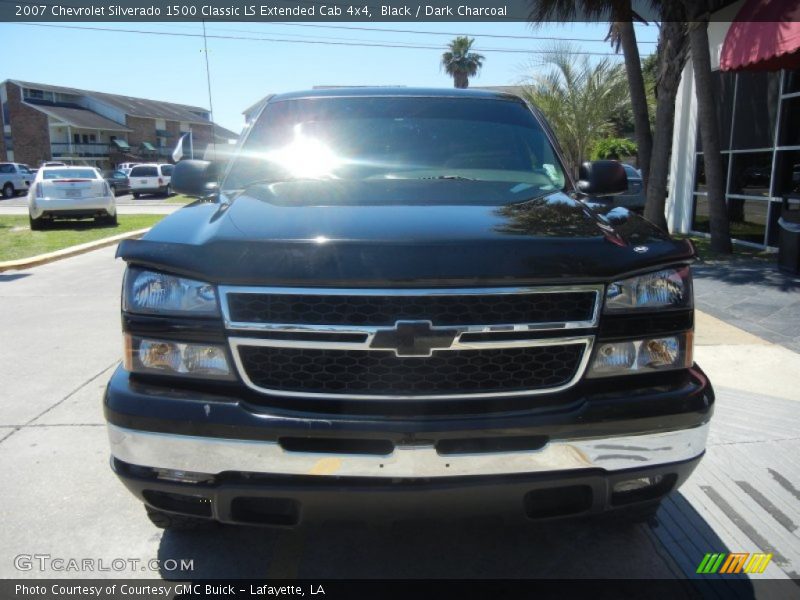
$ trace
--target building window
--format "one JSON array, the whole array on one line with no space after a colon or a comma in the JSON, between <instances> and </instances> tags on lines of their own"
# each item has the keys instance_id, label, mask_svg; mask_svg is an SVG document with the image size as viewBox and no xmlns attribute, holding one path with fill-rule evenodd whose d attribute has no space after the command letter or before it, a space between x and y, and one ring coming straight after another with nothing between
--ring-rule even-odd
<instances>
[{"instance_id":1,"label":"building window","mask_svg":"<svg viewBox=\"0 0 800 600\"><path fill-rule=\"evenodd\" d=\"M740 153L732 153L733 161L730 180L728 187L728 193L737 195L769 197L771 188L772 164L773 154L771 150L766 152Z\"/></svg>"},{"instance_id":2,"label":"building window","mask_svg":"<svg viewBox=\"0 0 800 600\"><path fill-rule=\"evenodd\" d=\"M692 221L692 230L697 232L706 233L710 233L710 228L709 224L710 220L710 214L707 196L696 194L693 196L694 200L693 214Z\"/></svg>"},{"instance_id":3,"label":"building window","mask_svg":"<svg viewBox=\"0 0 800 600\"><path fill-rule=\"evenodd\" d=\"M714 75L719 131L724 165L725 193L732 238L760 245L776 246L779 228L777 223L782 197L794 195L800 197L800 71L723 73L716 71ZM709 210L701 141L698 128L691 230L709 233Z\"/></svg>"},{"instance_id":4,"label":"building window","mask_svg":"<svg viewBox=\"0 0 800 600\"><path fill-rule=\"evenodd\" d=\"M10 116L9 105L7 101L2 101L2 119L4 125L10 125Z\"/></svg>"},{"instance_id":5,"label":"building window","mask_svg":"<svg viewBox=\"0 0 800 600\"><path fill-rule=\"evenodd\" d=\"M774 144L774 138L778 107L779 85L780 72L743 72L738 74L737 91L735 102L735 113L733 127L733 149L737 150L767 148L772 148ZM731 129L729 124L725 130L730 133Z\"/></svg>"},{"instance_id":6,"label":"building window","mask_svg":"<svg viewBox=\"0 0 800 600\"><path fill-rule=\"evenodd\" d=\"M773 195L780 198L787 197L800 197L800 149L796 150L782 150L777 152L776 156L775 179Z\"/></svg>"},{"instance_id":7,"label":"building window","mask_svg":"<svg viewBox=\"0 0 800 600\"><path fill-rule=\"evenodd\" d=\"M703 153L697 153L695 161L695 182L694 191L698 193L707 193L707 186L705 172L705 165L703 157ZM723 178L727 181L728 173L728 163L731 155L725 151L722 155L723 163Z\"/></svg>"},{"instance_id":8,"label":"building window","mask_svg":"<svg viewBox=\"0 0 800 600\"><path fill-rule=\"evenodd\" d=\"M769 202L761 200L755 200L735 198L728 198L728 219L730 224L731 236L736 239L762 245L764 244L765 238Z\"/></svg>"}]
</instances>

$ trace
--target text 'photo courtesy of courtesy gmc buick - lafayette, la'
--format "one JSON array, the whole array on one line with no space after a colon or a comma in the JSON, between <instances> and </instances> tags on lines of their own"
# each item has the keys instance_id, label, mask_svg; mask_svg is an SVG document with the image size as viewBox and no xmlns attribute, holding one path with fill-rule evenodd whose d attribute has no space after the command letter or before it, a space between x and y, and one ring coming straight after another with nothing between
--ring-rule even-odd
<instances>
[{"instance_id":1,"label":"text 'photo courtesy of courtesy gmc buick - lafayette, la'","mask_svg":"<svg viewBox=\"0 0 800 600\"><path fill-rule=\"evenodd\" d=\"M591 201L627 191L625 169L615 161L584 163L575 182L541 113L516 96L490 91L356 88L273 95L247 127L228 166L189 159L176 164L171 183L174 190L200 199L166 218L140 240L123 241L117 253L127 264L122 293L123 362L110 379L104 400L113 469L159 527L185 528L212 522L284 526L348 516L386 518L497 514L533 519L611 513L627 521L645 518L689 476L703 455L715 399L710 382L693 360L692 244L670 236L627 209Z\"/></svg>"}]
</instances>

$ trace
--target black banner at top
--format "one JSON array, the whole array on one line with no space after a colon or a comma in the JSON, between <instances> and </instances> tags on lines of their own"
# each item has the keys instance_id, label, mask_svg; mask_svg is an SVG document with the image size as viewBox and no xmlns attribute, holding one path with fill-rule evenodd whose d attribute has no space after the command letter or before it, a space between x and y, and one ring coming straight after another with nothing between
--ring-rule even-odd
<instances>
[{"instance_id":1,"label":"black banner at top","mask_svg":"<svg viewBox=\"0 0 800 600\"><path fill-rule=\"evenodd\" d=\"M0 22L77 22L214 21L263 22L289 20L299 22L456 22L529 21L535 0L251 0L0 0ZM649 0L632 0L633 19L651 22L660 20L655 4ZM717 0L710 3L719 10L711 12L709 20L730 21L736 11L732 1ZM569 21L606 22L619 19L602 13L589 15L580 9L580 3L576 3L576 8Z\"/></svg>"}]
</instances>

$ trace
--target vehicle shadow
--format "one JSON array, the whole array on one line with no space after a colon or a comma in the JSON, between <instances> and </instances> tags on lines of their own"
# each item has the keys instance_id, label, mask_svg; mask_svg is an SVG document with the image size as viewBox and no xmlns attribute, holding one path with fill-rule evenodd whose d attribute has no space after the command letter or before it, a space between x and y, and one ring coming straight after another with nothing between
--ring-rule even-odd
<instances>
[{"instance_id":1,"label":"vehicle shadow","mask_svg":"<svg viewBox=\"0 0 800 600\"><path fill-rule=\"evenodd\" d=\"M193 560L193 571L161 571L165 579L196 578L323 579L411 579L415 578L490 579L498 578L515 579L691 579L683 584L687 597L754 598L752 586L745 575L699 575L695 572L706 552L729 552L724 543L680 493L673 493L650 523L634 524L610 518L576 519L518 524L491 517L445 521L408 519L389 523L370 523L359 521L331 521L287 531L245 527L224 527L198 532L164 532L158 554L162 566L166 560Z\"/></svg>"},{"instance_id":2,"label":"vehicle shadow","mask_svg":"<svg viewBox=\"0 0 800 600\"><path fill-rule=\"evenodd\" d=\"M93 230L107 230L110 232L114 232L119 229L118 225L112 224L102 221L96 221L92 219L84 219L80 220L58 220L47 223L44 227L44 232L53 231L70 231L79 232Z\"/></svg>"},{"instance_id":3,"label":"vehicle shadow","mask_svg":"<svg viewBox=\"0 0 800 600\"><path fill-rule=\"evenodd\" d=\"M711 261L698 263L692 267L693 275L697 278L714 280L736 285L745 285L749 284L761 286L765 288L788 292L800 290L800 277L787 274L780 271L775 263L764 260L752 260L740 258L724 262L717 262Z\"/></svg>"},{"instance_id":4,"label":"vehicle shadow","mask_svg":"<svg viewBox=\"0 0 800 600\"><path fill-rule=\"evenodd\" d=\"M0 282L7 282L28 277L32 274L30 273L13 273L15 274L0 273Z\"/></svg>"}]
</instances>

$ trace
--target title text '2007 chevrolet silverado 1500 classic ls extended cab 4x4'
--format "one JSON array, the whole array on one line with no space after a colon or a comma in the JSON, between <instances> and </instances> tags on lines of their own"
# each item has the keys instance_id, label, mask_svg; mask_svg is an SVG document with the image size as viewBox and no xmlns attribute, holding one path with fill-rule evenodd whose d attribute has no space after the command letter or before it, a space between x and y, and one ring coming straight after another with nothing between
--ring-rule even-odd
<instances>
[{"instance_id":1,"label":"title text '2007 chevrolet silverado 1500 classic ls extended cab 4x4'","mask_svg":"<svg viewBox=\"0 0 800 600\"><path fill-rule=\"evenodd\" d=\"M674 239L624 208L604 209L590 199L625 191L627 177L618 162L584 163L577 184L567 174L551 131L537 110L514 96L480 90L330 89L272 97L247 129L224 174L204 161L180 161L173 174L173 189L203 199L170 215L139 241L124 241L117 252L127 263L122 302L125 359L108 384L105 400L113 469L160 527L183 527L211 521L282 526L350 514L391 516L505 513L533 519L606 512L641 517L686 479L703 455L715 395L693 358L692 244Z\"/></svg>"}]
</instances>

